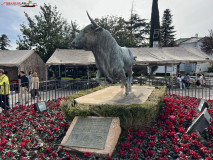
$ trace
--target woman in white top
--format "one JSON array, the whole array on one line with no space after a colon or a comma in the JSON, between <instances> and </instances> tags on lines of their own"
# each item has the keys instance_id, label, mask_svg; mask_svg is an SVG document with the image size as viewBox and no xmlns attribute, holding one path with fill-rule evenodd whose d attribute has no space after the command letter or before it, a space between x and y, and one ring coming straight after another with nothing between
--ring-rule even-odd
<instances>
[{"instance_id":1,"label":"woman in white top","mask_svg":"<svg viewBox=\"0 0 213 160\"><path fill-rule=\"evenodd\" d=\"M179 84L181 90L183 85L184 89L185 89L185 83L182 82L183 79L180 73L179 75L178 73L177 80L178 85Z\"/></svg>"},{"instance_id":2,"label":"woman in white top","mask_svg":"<svg viewBox=\"0 0 213 160\"><path fill-rule=\"evenodd\" d=\"M31 86L31 96L34 100L35 98L36 95L40 100L40 95L38 91L39 89L39 79L36 72L35 73L34 71L33 76L30 82Z\"/></svg>"}]
</instances>

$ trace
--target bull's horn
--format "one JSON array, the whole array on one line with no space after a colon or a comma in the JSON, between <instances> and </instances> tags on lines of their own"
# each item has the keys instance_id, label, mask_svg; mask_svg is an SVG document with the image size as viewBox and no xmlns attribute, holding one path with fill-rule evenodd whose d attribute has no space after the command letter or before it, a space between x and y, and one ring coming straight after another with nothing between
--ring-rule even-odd
<instances>
[{"instance_id":1,"label":"bull's horn","mask_svg":"<svg viewBox=\"0 0 213 160\"><path fill-rule=\"evenodd\" d=\"M90 16L88 12L86 11L89 18L91 22L94 26L96 29L98 26L95 22Z\"/></svg>"},{"instance_id":2,"label":"bull's horn","mask_svg":"<svg viewBox=\"0 0 213 160\"><path fill-rule=\"evenodd\" d=\"M80 30L76 29L76 28L73 24L71 20L71 23L73 30L79 33L80 33Z\"/></svg>"}]
</instances>

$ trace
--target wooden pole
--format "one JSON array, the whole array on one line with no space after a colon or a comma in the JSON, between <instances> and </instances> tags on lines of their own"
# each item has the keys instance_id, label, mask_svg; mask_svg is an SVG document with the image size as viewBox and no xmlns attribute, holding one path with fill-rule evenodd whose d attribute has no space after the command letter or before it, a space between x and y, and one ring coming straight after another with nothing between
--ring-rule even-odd
<instances>
[{"instance_id":1,"label":"wooden pole","mask_svg":"<svg viewBox=\"0 0 213 160\"><path fill-rule=\"evenodd\" d=\"M165 78L167 74L167 65L165 63Z\"/></svg>"}]
</instances>

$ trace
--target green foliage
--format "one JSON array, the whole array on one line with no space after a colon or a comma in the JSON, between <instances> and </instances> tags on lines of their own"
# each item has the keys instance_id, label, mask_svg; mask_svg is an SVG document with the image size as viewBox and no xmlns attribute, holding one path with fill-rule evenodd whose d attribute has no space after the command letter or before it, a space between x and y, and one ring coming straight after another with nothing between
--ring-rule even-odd
<instances>
[{"instance_id":1,"label":"green foliage","mask_svg":"<svg viewBox=\"0 0 213 160\"><path fill-rule=\"evenodd\" d=\"M209 36L204 37L202 40L202 46L201 47L202 51L206 52L208 54L212 54L213 52L213 30L210 30L209 32Z\"/></svg>"},{"instance_id":2,"label":"green foliage","mask_svg":"<svg viewBox=\"0 0 213 160\"><path fill-rule=\"evenodd\" d=\"M97 23L97 24L110 32L120 46L132 47L136 45L138 43L136 39L135 39L133 35L131 35L129 30L127 28L127 24L126 26L125 21L122 17L112 16L105 16L100 19L96 18L95 20Z\"/></svg>"},{"instance_id":3,"label":"green foliage","mask_svg":"<svg viewBox=\"0 0 213 160\"><path fill-rule=\"evenodd\" d=\"M150 29L150 24L146 22L146 19L141 19L138 14L131 14L131 16L129 20L129 21L124 22L127 24L127 27L130 32L130 36L134 38L135 38L136 44L132 44L131 48L132 47L142 47L147 46L147 38L148 40L147 36L149 35Z\"/></svg>"},{"instance_id":4,"label":"green foliage","mask_svg":"<svg viewBox=\"0 0 213 160\"><path fill-rule=\"evenodd\" d=\"M153 74L158 68L158 66L151 66L151 71L150 75L154 75Z\"/></svg>"},{"instance_id":5,"label":"green foliage","mask_svg":"<svg viewBox=\"0 0 213 160\"><path fill-rule=\"evenodd\" d=\"M0 37L0 49L3 50L8 50L5 48L10 46L10 43L9 45L10 41L7 36L8 35L2 34Z\"/></svg>"},{"instance_id":6,"label":"green foliage","mask_svg":"<svg viewBox=\"0 0 213 160\"><path fill-rule=\"evenodd\" d=\"M41 11L39 15L35 15L34 19L32 19L25 11L25 16L27 19L28 23L27 27L25 24L21 24L21 29L20 29L23 35L19 36L19 40L17 40L17 45L19 46L16 48L22 50L27 49L32 49L32 47L36 47L35 49L42 59L46 62L53 53L54 52L56 48L66 49L71 48L71 44L70 43L74 37L74 33L69 24L62 18L60 13L57 11L57 7L52 7L51 5L43 4L45 5L40 7Z\"/></svg>"},{"instance_id":7,"label":"green foliage","mask_svg":"<svg viewBox=\"0 0 213 160\"><path fill-rule=\"evenodd\" d=\"M213 65L210 65L212 66L208 67L208 71L207 72L209 73L213 73Z\"/></svg>"},{"instance_id":8,"label":"green foliage","mask_svg":"<svg viewBox=\"0 0 213 160\"><path fill-rule=\"evenodd\" d=\"M153 47L153 41L160 41L160 35L158 36L154 36L155 29L156 30L160 30L159 14L158 5L158 0L153 0L152 6L151 21L150 37L150 42L149 46L152 47Z\"/></svg>"},{"instance_id":9,"label":"green foliage","mask_svg":"<svg viewBox=\"0 0 213 160\"><path fill-rule=\"evenodd\" d=\"M76 116L83 116L81 117L89 116L93 116L114 117L120 117L121 127L125 129L129 128L138 129L148 127L150 127L152 123L156 120L158 113L158 112L163 101L162 101L165 94L166 88L167 87L156 87L154 91L151 94L145 103L141 104L125 105L84 105L76 104L75 99L98 90L103 89L103 87L99 86L99 87L92 89L84 91L82 91L76 94L72 95L69 96L68 99L61 102L61 107L65 117L70 120L71 120Z\"/></svg>"},{"instance_id":10,"label":"green foliage","mask_svg":"<svg viewBox=\"0 0 213 160\"><path fill-rule=\"evenodd\" d=\"M167 8L164 12L162 20L161 31L161 46L164 47L174 47L175 44L174 39L175 39L174 37L175 35L174 26L172 26L172 18L171 11L168 9Z\"/></svg>"}]
</instances>

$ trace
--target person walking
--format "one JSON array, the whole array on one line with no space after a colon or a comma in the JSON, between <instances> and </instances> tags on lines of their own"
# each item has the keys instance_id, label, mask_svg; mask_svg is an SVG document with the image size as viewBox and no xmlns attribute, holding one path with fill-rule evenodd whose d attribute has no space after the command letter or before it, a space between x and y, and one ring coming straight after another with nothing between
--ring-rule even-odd
<instances>
[{"instance_id":1,"label":"person walking","mask_svg":"<svg viewBox=\"0 0 213 160\"><path fill-rule=\"evenodd\" d=\"M10 87L9 81L8 77L4 74L4 70L2 69L0 69L0 107L4 109L4 110L8 110L10 109L9 105L9 101Z\"/></svg>"},{"instance_id":2,"label":"person walking","mask_svg":"<svg viewBox=\"0 0 213 160\"><path fill-rule=\"evenodd\" d=\"M28 81L29 82L30 82L33 76L32 77L33 72L31 71L30 70L28 77L27 75ZM29 90L31 87L31 82L29 85Z\"/></svg>"},{"instance_id":3,"label":"person walking","mask_svg":"<svg viewBox=\"0 0 213 160\"><path fill-rule=\"evenodd\" d=\"M183 85L184 88L185 90L185 83L183 83L182 79L183 81L183 79L180 73L179 75L178 73L177 82L179 85L181 90Z\"/></svg>"},{"instance_id":4,"label":"person walking","mask_svg":"<svg viewBox=\"0 0 213 160\"><path fill-rule=\"evenodd\" d=\"M37 73L38 72L34 72L32 76L33 76L30 82L31 86L31 96L34 100L36 95L40 100L41 98L39 92L38 93L39 87L39 79Z\"/></svg>"},{"instance_id":5,"label":"person walking","mask_svg":"<svg viewBox=\"0 0 213 160\"><path fill-rule=\"evenodd\" d=\"M33 76L33 72L31 70L29 73L29 76L27 77L29 81L30 82Z\"/></svg>"},{"instance_id":6,"label":"person walking","mask_svg":"<svg viewBox=\"0 0 213 160\"><path fill-rule=\"evenodd\" d=\"M20 71L20 82L21 80L20 86L20 90L18 98L18 103L17 101L16 105L20 105L21 101L23 100L22 97L22 96L25 97L25 104L28 104L29 102L29 97L28 93L29 89L29 81L27 77L26 76L24 71Z\"/></svg>"}]
</instances>

